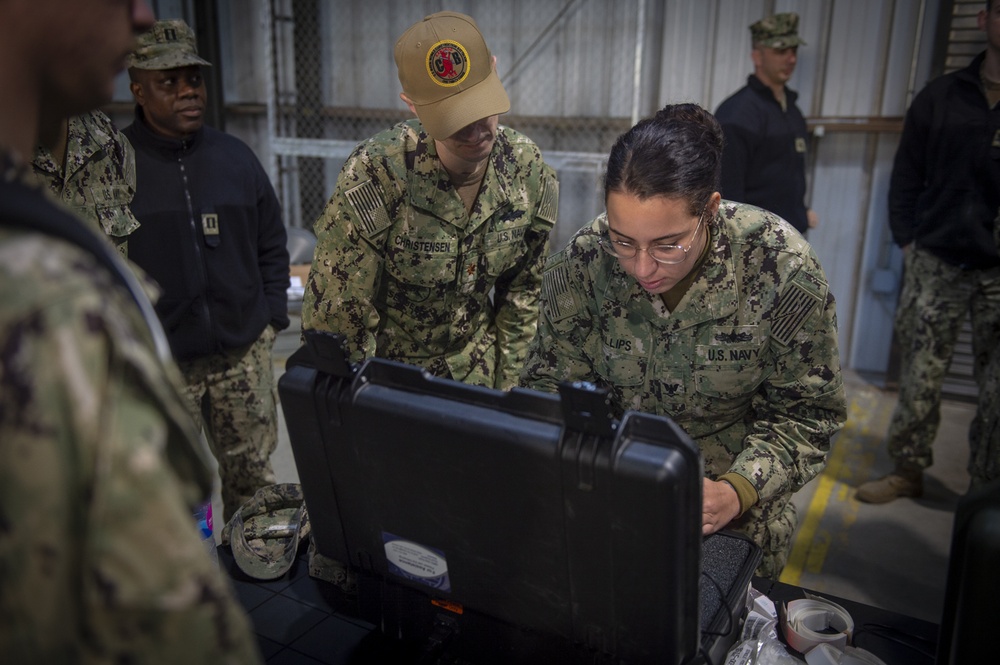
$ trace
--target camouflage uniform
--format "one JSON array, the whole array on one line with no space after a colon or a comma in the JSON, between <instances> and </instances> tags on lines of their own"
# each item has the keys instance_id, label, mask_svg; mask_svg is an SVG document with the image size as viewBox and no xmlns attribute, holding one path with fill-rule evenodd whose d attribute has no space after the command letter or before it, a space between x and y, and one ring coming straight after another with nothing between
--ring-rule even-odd
<instances>
[{"instance_id":1,"label":"camouflage uniform","mask_svg":"<svg viewBox=\"0 0 1000 665\"><path fill-rule=\"evenodd\" d=\"M821 266L808 244L785 222L759 208L723 201L712 228L711 248L688 291L671 314L658 296L651 296L597 245L606 223L603 215L577 233L567 247L549 260L544 277L539 330L521 379L524 386L552 392L562 380L584 380L609 388L617 415L633 410L669 416L695 439L703 454L706 475L714 480L726 472L736 472L753 484L760 501L729 526L752 537L765 551L759 574L775 579L783 567L796 519L790 496L824 468L831 437L846 420L846 404L840 369L834 299Z\"/></svg>"},{"instance_id":2,"label":"camouflage uniform","mask_svg":"<svg viewBox=\"0 0 1000 665\"><path fill-rule=\"evenodd\" d=\"M915 98L908 111L894 162L889 191L889 226L896 244L905 248L904 282L896 314L895 331L902 361L899 399L888 429L886 445L897 466L894 474L859 487L858 496L863 500L876 502L922 493L922 470L933 464L932 446L939 425L941 389L963 321L968 313L972 325L973 374L982 394L985 369L992 355L1000 351L1000 255L995 239L996 217L1000 202L1000 106L991 105L983 90L980 74L987 52L981 52L966 67L933 80ZM989 464L976 453L984 423L993 416L980 406L970 427L970 471L974 482L996 477L996 460ZM895 477L906 479L905 492L887 485Z\"/></svg>"},{"instance_id":3,"label":"camouflage uniform","mask_svg":"<svg viewBox=\"0 0 1000 665\"><path fill-rule=\"evenodd\" d=\"M256 342L249 346L195 359L178 361L186 382L185 395L199 424L204 426L208 443L219 465L219 474L222 481L221 492L226 522L260 488L275 484L275 477L270 459L277 445L277 398L273 370L272 351L278 332L269 324Z\"/></svg>"},{"instance_id":4,"label":"camouflage uniform","mask_svg":"<svg viewBox=\"0 0 1000 665\"><path fill-rule=\"evenodd\" d=\"M302 308L303 327L344 333L354 362L373 355L422 366L435 374L470 383L506 389L515 385L535 329L541 272L548 252L548 234L555 221L558 204L558 186L554 170L544 163L536 145L518 132L500 126L480 192L470 216L438 159L435 145L415 118L382 132L359 146L342 169L334 194L316 225L317 245Z\"/></svg>"},{"instance_id":5,"label":"camouflage uniform","mask_svg":"<svg viewBox=\"0 0 1000 665\"><path fill-rule=\"evenodd\" d=\"M80 217L95 224L109 236L121 254L127 257L128 237L139 225L129 206L135 191L135 162L132 147L104 113L95 111L68 120L67 150L63 167L59 166L47 148L38 145L32 164L35 172L46 184L55 197Z\"/></svg>"},{"instance_id":6,"label":"camouflage uniform","mask_svg":"<svg viewBox=\"0 0 1000 665\"><path fill-rule=\"evenodd\" d=\"M971 452L969 470L972 477L972 484L977 485L1000 479L1000 347L995 347L981 375L978 412L982 416L976 419L970 432ZM994 241L1000 251L1000 213L994 221Z\"/></svg>"},{"instance_id":7,"label":"camouflage uniform","mask_svg":"<svg viewBox=\"0 0 1000 665\"><path fill-rule=\"evenodd\" d=\"M971 451L968 469L973 487L1000 480L1000 347L994 349L988 362L982 372L979 383L980 389L977 415L970 428L970 437Z\"/></svg>"},{"instance_id":8,"label":"camouflage uniform","mask_svg":"<svg viewBox=\"0 0 1000 665\"><path fill-rule=\"evenodd\" d=\"M155 354L150 328L124 287L85 250L37 233L11 229L0 223L0 650L4 663L261 663L250 625L226 580L207 555L191 513L210 491L211 476L197 445L197 434L179 390L181 376L172 362ZM0 178L41 199L39 192L24 185L29 171L15 168L11 156L0 154Z\"/></svg>"},{"instance_id":9,"label":"camouflage uniform","mask_svg":"<svg viewBox=\"0 0 1000 665\"><path fill-rule=\"evenodd\" d=\"M1000 339L1000 268L966 270L942 261L929 252L912 246L904 258L904 284L897 309L895 330L901 354L899 398L887 434L889 452L892 459L925 468L933 464L933 444L940 420L940 403L942 386L966 312L971 310L973 348L975 355L973 374L981 393L989 391L981 383L991 355L998 353L996 340ZM970 427L970 443L973 449L968 468L974 480L1000 479L997 470L998 460L988 461L986 457L976 454L977 440L990 411L979 408Z\"/></svg>"}]
</instances>

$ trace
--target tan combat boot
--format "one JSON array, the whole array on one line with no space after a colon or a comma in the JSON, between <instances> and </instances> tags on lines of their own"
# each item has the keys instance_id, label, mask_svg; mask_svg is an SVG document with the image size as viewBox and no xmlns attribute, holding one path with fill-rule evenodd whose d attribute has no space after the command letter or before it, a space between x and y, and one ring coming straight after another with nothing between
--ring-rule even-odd
<instances>
[{"instance_id":1,"label":"tan combat boot","mask_svg":"<svg viewBox=\"0 0 1000 665\"><path fill-rule=\"evenodd\" d=\"M904 467L898 467L893 472L875 480L867 482L858 487L855 497L860 501L875 504L887 503L897 498L906 497L921 497L923 492L922 470Z\"/></svg>"}]
</instances>

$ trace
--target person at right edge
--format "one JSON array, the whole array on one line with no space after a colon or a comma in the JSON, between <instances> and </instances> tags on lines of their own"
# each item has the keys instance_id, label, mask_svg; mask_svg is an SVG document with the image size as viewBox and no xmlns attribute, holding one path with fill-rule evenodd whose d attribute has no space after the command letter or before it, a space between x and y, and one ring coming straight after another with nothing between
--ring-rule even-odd
<instances>
[{"instance_id":1,"label":"person at right edge","mask_svg":"<svg viewBox=\"0 0 1000 665\"><path fill-rule=\"evenodd\" d=\"M796 103L797 93L786 86L796 68L798 48L805 43L798 34L798 14L782 13L761 19L750 26L754 72L748 76L746 85L721 103L715 113L725 135L720 192L724 199L751 204L773 212L786 220L803 235L818 225L818 215L806 206L806 157L808 142L808 129L804 118Z\"/></svg>"},{"instance_id":2,"label":"person at right edge","mask_svg":"<svg viewBox=\"0 0 1000 665\"><path fill-rule=\"evenodd\" d=\"M262 662L255 637L227 579L206 553L191 512L211 494L211 472L200 450L197 431L181 392L181 378L155 314L136 278L95 225L52 203L30 166L43 117L71 117L110 101L116 76L135 43L134 33L149 28L154 20L147 3L94 0L3 0L0 4L0 246L0 661L6 663L249 665Z\"/></svg>"},{"instance_id":3,"label":"person at right edge","mask_svg":"<svg viewBox=\"0 0 1000 665\"><path fill-rule=\"evenodd\" d=\"M967 313L971 316L974 377L979 387L979 403L969 431L970 457L968 466L972 488L1000 478L998 447L989 443L991 429L995 432L995 400L983 378L1000 345L1000 256L994 234L1000 201L1000 26L1000 0L989 0L977 16L978 28L986 32L987 46L967 67L934 80L918 94L908 110L891 177L889 195L889 222L894 240L904 251L904 281L896 313L895 332L901 359L899 398L887 432L887 448L896 468L886 475L857 487L856 498L867 503L885 503L901 497L920 497L923 492L923 473L933 462L932 447L940 421L940 403L944 377L952 358L958 335Z\"/></svg>"}]
</instances>

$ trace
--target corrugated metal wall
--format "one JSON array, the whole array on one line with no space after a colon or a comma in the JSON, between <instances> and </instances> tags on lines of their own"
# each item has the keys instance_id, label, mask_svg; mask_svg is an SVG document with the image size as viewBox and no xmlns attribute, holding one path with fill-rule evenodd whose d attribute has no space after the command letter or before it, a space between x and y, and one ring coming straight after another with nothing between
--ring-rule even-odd
<instances>
[{"instance_id":1,"label":"corrugated metal wall","mask_svg":"<svg viewBox=\"0 0 1000 665\"><path fill-rule=\"evenodd\" d=\"M903 115L912 95L929 79L940 4L949 0L616 0L508 0L443 2L439 0L217 0L228 129L253 145L279 185L290 225L311 226L310 206L330 195L338 167L352 145L405 115L391 52L396 38L409 24L434 11L450 9L474 15L490 44L514 106L502 120L534 137L561 174L563 193L555 239L557 245L601 210L604 198L599 186L604 157L613 139L637 117L649 114L667 102L694 101L712 109L743 84L751 70L749 24L770 12L797 11L805 41L791 86L800 93L799 104L817 132L810 149L810 201L822 222L809 236L825 266L838 301L844 365L878 373L887 368L901 260L889 237L885 215L888 180ZM294 134L310 114L324 118L318 129ZM311 85L317 89L317 99L305 99ZM183 8L185 0L158 3ZM265 118L270 93L272 118Z\"/></svg>"}]
</instances>

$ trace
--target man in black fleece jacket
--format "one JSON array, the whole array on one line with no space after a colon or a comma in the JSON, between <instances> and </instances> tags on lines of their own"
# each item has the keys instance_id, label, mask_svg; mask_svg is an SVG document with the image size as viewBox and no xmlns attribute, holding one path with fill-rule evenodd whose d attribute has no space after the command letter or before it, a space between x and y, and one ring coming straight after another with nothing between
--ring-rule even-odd
<instances>
[{"instance_id":1,"label":"man in black fleece jacket","mask_svg":"<svg viewBox=\"0 0 1000 665\"><path fill-rule=\"evenodd\" d=\"M979 405L969 431L971 486L976 486L1000 479L1000 432L994 394L1000 349L1000 266L996 230L1000 220L1000 17L1000 0L991 0L978 15L978 25L986 34L988 47L965 68L936 79L917 95L908 111L895 160L889 189L889 223L894 240L904 251L904 283L896 314L895 332L901 355L900 395L887 434L888 451L896 466L892 473L859 486L856 498L871 503L884 503L899 497L922 495L922 472L933 463L932 446L938 429L942 384L966 314L971 313L973 372L980 389Z\"/></svg>"},{"instance_id":2,"label":"man in black fleece jacket","mask_svg":"<svg viewBox=\"0 0 1000 665\"><path fill-rule=\"evenodd\" d=\"M754 72L747 77L747 85L722 102L715 113L725 135L720 190L724 199L755 205L781 216L804 235L818 223L818 215L806 206L806 153L809 135L805 118L796 104L797 93L786 86L796 68L798 47L806 43L798 35L798 14L782 13L763 18L750 26Z\"/></svg>"},{"instance_id":3,"label":"man in black fleece jacket","mask_svg":"<svg viewBox=\"0 0 1000 665\"><path fill-rule=\"evenodd\" d=\"M131 90L136 101L136 119L124 132L136 152L136 189L131 208L143 226L130 239L130 258L163 289L156 307L187 383L187 394L196 417L201 418L209 444L218 461L226 521L260 487L275 483L270 458L277 442L277 415L271 351L278 331L288 326L287 305L289 258L279 204L266 174L249 147L234 137L203 126L206 92L200 68L210 64L197 56L193 31L181 20L158 21L152 30L141 36L129 63Z\"/></svg>"}]
</instances>

